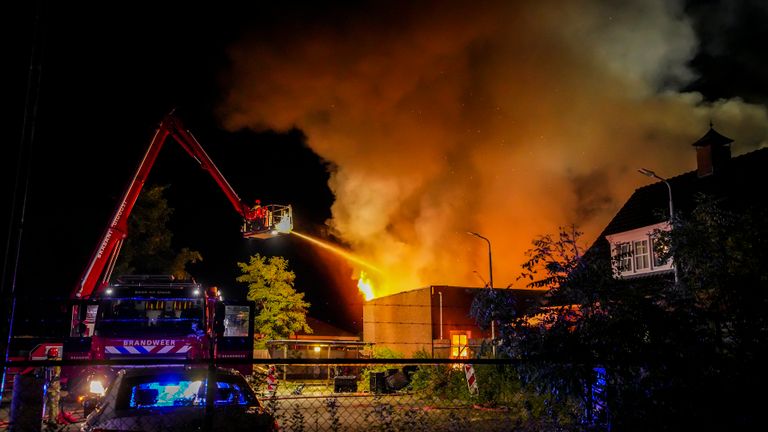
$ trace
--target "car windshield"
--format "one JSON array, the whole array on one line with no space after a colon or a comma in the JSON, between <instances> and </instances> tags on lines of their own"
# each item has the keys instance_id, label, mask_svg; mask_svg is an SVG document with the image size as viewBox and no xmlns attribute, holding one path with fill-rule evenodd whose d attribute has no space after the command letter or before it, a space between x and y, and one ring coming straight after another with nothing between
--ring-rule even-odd
<instances>
[{"instance_id":1,"label":"car windshield","mask_svg":"<svg viewBox=\"0 0 768 432\"><path fill-rule=\"evenodd\" d=\"M129 377L124 380L119 391L116 409L142 409L189 406L204 406L206 402L206 391L207 381L205 373L164 373ZM255 396L245 380L241 376L233 375L218 375L216 397L214 402L216 406L249 405L258 403Z\"/></svg>"},{"instance_id":2,"label":"car windshield","mask_svg":"<svg viewBox=\"0 0 768 432\"><path fill-rule=\"evenodd\" d=\"M173 336L202 335L204 327L203 299L174 299L152 300L112 299L100 303L98 317L96 321L95 334L104 337L115 337L134 336L139 333L148 336L156 335Z\"/></svg>"}]
</instances>

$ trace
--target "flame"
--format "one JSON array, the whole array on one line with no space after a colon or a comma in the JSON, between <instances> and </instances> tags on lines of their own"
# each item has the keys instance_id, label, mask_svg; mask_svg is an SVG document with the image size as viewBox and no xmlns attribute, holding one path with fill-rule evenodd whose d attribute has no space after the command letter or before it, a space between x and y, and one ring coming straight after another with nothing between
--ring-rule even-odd
<instances>
[{"instance_id":1,"label":"flame","mask_svg":"<svg viewBox=\"0 0 768 432\"><path fill-rule=\"evenodd\" d=\"M373 285L371 280L364 271L361 270L357 285L358 289L362 292L367 302L375 297L373 289Z\"/></svg>"}]
</instances>

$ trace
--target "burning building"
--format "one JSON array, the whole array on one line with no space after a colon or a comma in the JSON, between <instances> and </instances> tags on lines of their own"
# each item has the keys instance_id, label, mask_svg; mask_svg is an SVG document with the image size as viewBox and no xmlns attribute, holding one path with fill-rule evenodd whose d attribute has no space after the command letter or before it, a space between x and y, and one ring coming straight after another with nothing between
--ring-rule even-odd
<instances>
[{"instance_id":1,"label":"burning building","mask_svg":"<svg viewBox=\"0 0 768 432\"><path fill-rule=\"evenodd\" d=\"M363 338L365 342L374 344L378 347L386 347L410 357L422 350L436 358L471 358L477 353L483 342L491 338L491 329L481 329L470 315L470 308L475 295L483 288L433 285L426 287L372 299L363 304ZM530 305L542 301L545 291L517 289L509 289L520 305Z\"/></svg>"}]
</instances>

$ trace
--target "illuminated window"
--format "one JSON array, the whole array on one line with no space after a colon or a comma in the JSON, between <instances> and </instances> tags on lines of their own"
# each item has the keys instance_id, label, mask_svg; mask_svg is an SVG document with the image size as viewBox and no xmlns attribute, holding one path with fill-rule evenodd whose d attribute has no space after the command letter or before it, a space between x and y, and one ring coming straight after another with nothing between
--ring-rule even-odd
<instances>
[{"instance_id":1,"label":"illuminated window","mask_svg":"<svg viewBox=\"0 0 768 432\"><path fill-rule=\"evenodd\" d=\"M226 337L247 337L249 328L249 313L250 311L249 306L227 305L225 307L225 315L224 324L225 328L224 335Z\"/></svg>"},{"instance_id":2,"label":"illuminated window","mask_svg":"<svg viewBox=\"0 0 768 432\"><path fill-rule=\"evenodd\" d=\"M454 358L469 358L469 349L468 345L469 335L465 332L451 332L451 356Z\"/></svg>"},{"instance_id":3,"label":"illuminated window","mask_svg":"<svg viewBox=\"0 0 768 432\"><path fill-rule=\"evenodd\" d=\"M207 379L196 371L181 373L160 374L154 373L150 375L127 378L120 387L115 406L120 409L146 409L195 406L200 407L205 406L206 398L206 385ZM238 376L219 376L217 380L217 388L214 401L215 405L222 405L226 406L251 404L255 401L255 397L242 377Z\"/></svg>"},{"instance_id":4,"label":"illuminated window","mask_svg":"<svg viewBox=\"0 0 768 432\"><path fill-rule=\"evenodd\" d=\"M606 236L611 246L612 263L615 277L630 277L653 273L669 272L673 271L672 258L662 259L661 255L666 255L668 245L664 245L659 232L669 230L668 222L660 223Z\"/></svg>"},{"instance_id":5,"label":"illuminated window","mask_svg":"<svg viewBox=\"0 0 768 432\"><path fill-rule=\"evenodd\" d=\"M649 268L649 255L648 240L642 240L638 241L634 241L634 262L636 271L644 270Z\"/></svg>"},{"instance_id":6,"label":"illuminated window","mask_svg":"<svg viewBox=\"0 0 768 432\"><path fill-rule=\"evenodd\" d=\"M656 268L668 265L669 258L663 258L663 255L666 255L669 249L668 245L663 242L658 236L652 236L653 258L653 264Z\"/></svg>"},{"instance_id":7,"label":"illuminated window","mask_svg":"<svg viewBox=\"0 0 768 432\"><path fill-rule=\"evenodd\" d=\"M181 380L170 382L152 382L142 383L131 388L129 408L146 408L176 406L184 406L199 405L202 399L201 384L202 380L194 381Z\"/></svg>"}]
</instances>

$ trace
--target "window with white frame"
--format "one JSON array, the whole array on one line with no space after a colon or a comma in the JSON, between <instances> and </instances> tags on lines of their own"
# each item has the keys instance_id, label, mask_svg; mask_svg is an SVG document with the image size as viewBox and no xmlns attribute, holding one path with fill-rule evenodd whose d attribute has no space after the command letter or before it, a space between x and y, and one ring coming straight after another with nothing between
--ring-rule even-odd
<instances>
[{"instance_id":1,"label":"window with white frame","mask_svg":"<svg viewBox=\"0 0 768 432\"><path fill-rule=\"evenodd\" d=\"M633 251L634 261L634 265L635 271L641 271L649 268L650 264L649 256L648 239L633 241L634 246Z\"/></svg>"},{"instance_id":2,"label":"window with white frame","mask_svg":"<svg viewBox=\"0 0 768 432\"><path fill-rule=\"evenodd\" d=\"M632 250L630 242L624 242L617 245L617 249L616 253L618 262L618 271L623 272L632 271Z\"/></svg>"},{"instance_id":3,"label":"window with white frame","mask_svg":"<svg viewBox=\"0 0 768 432\"><path fill-rule=\"evenodd\" d=\"M628 277L652 273L672 271L672 264L670 259L665 260L661 258L663 249L658 236L658 230L669 230L668 222L657 224L606 236L610 244L616 277Z\"/></svg>"}]
</instances>

